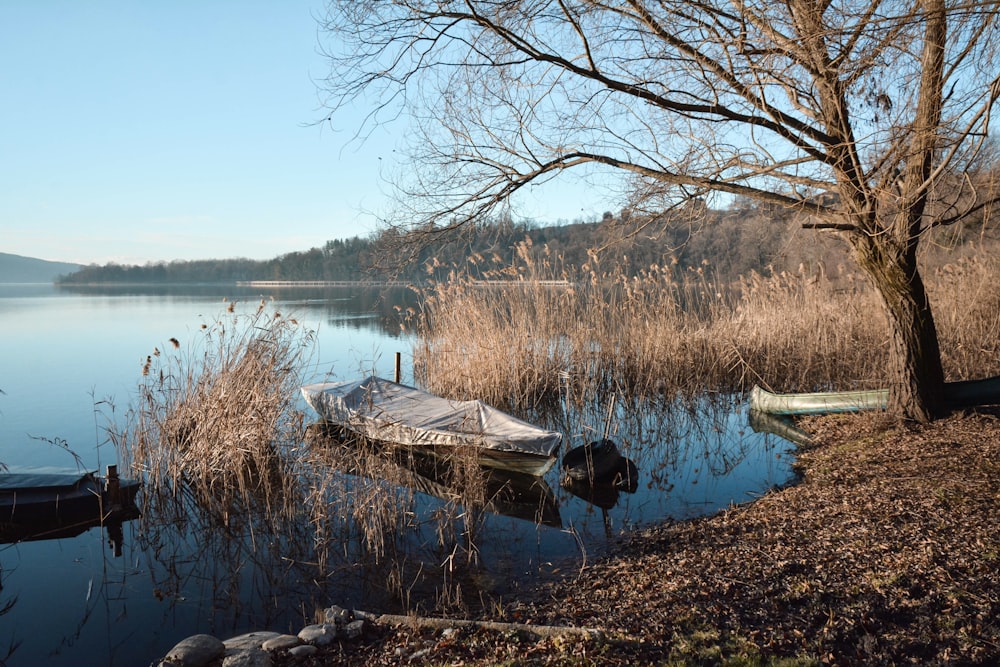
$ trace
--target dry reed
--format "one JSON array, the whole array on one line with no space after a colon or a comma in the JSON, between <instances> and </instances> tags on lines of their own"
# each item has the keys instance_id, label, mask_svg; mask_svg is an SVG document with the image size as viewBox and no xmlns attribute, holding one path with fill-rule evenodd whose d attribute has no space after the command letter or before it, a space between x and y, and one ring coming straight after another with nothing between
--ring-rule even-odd
<instances>
[{"instance_id":1,"label":"dry reed","mask_svg":"<svg viewBox=\"0 0 1000 667\"><path fill-rule=\"evenodd\" d=\"M594 400L613 392L637 396L669 396L744 391L756 383L786 391L884 387L888 349L887 325L879 299L865 279L841 269L833 276L805 270L746 276L735 287L711 281L707 268L680 273L670 261L635 272L620 266L604 271L595 259L578 271L562 267L557 259L522 244L512 267L497 263L483 273L491 282L475 281L460 273L425 290L422 308L411 325L416 331L414 361L416 377L433 391L452 396L476 396L499 405L528 410L559 394L559 377L570 377L581 400ZM965 260L930 271L928 290L935 310L946 370L950 380L1000 373L1000 290L1000 261L983 258ZM566 280L561 286L552 286L552 279Z\"/></svg>"},{"instance_id":2,"label":"dry reed","mask_svg":"<svg viewBox=\"0 0 1000 667\"><path fill-rule=\"evenodd\" d=\"M251 498L277 515L296 506L289 480L289 460L281 451L302 441L302 414L293 408L306 355L311 351L312 334L294 320L269 311L263 300L254 312L238 313L233 305L216 321L202 325L185 351L175 337L170 339L172 351L153 351L144 364L136 404L130 409L123 425L110 428L111 437L135 471L144 474L151 488L177 488L182 481L198 494L216 501L222 506L242 505Z\"/></svg>"}]
</instances>

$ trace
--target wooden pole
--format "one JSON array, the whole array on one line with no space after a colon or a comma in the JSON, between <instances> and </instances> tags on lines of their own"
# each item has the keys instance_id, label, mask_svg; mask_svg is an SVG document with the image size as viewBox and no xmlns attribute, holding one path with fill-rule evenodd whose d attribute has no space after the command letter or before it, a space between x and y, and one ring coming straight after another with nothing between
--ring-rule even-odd
<instances>
[{"instance_id":1,"label":"wooden pole","mask_svg":"<svg viewBox=\"0 0 1000 667\"><path fill-rule=\"evenodd\" d=\"M395 355L395 359L394 382L398 384L401 382L401 353L396 351Z\"/></svg>"}]
</instances>

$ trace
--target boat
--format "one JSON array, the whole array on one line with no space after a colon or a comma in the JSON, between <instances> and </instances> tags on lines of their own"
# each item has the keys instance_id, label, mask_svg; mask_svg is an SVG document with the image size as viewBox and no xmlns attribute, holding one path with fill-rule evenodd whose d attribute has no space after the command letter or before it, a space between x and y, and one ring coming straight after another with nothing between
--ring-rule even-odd
<instances>
[{"instance_id":1,"label":"boat","mask_svg":"<svg viewBox=\"0 0 1000 667\"><path fill-rule=\"evenodd\" d=\"M320 383L303 386L301 391L306 401L321 418L363 437L440 456L452 456L474 451L480 465L537 476L543 475L556 463L556 454L562 439L561 433L543 429L516 418L478 400L452 400L375 376L360 380L335 383Z\"/></svg>"},{"instance_id":2,"label":"boat","mask_svg":"<svg viewBox=\"0 0 1000 667\"><path fill-rule=\"evenodd\" d=\"M561 487L604 511L616 506L621 492L634 493L638 486L638 468L633 461L621 455L614 441L603 439L570 450L563 458L563 475L560 481Z\"/></svg>"},{"instance_id":3,"label":"boat","mask_svg":"<svg viewBox=\"0 0 1000 667\"><path fill-rule=\"evenodd\" d=\"M772 393L755 385L750 392L750 410L765 414L780 415L813 415L863 411L868 410L886 410L888 398L888 390L872 390L784 394Z\"/></svg>"},{"instance_id":4,"label":"boat","mask_svg":"<svg viewBox=\"0 0 1000 667\"><path fill-rule=\"evenodd\" d=\"M139 480L121 479L118 475L116 466L109 466L106 476L101 477L94 472L38 470L0 473L0 535L22 539L44 534L69 535L79 526L88 526L118 520L135 512L135 497L140 487Z\"/></svg>"},{"instance_id":5,"label":"boat","mask_svg":"<svg viewBox=\"0 0 1000 667\"><path fill-rule=\"evenodd\" d=\"M609 482L619 470L620 464L623 459L614 442L608 439L603 439L571 449L563 458L562 465L565 476L574 481L595 484Z\"/></svg>"},{"instance_id":6,"label":"boat","mask_svg":"<svg viewBox=\"0 0 1000 667\"><path fill-rule=\"evenodd\" d=\"M764 413L779 415L811 415L854 412L865 410L885 410L888 403L888 389L786 394L772 393L755 385L750 394L750 409ZM945 401L950 408L963 408L1000 403L1000 375L988 378L945 383Z\"/></svg>"}]
</instances>

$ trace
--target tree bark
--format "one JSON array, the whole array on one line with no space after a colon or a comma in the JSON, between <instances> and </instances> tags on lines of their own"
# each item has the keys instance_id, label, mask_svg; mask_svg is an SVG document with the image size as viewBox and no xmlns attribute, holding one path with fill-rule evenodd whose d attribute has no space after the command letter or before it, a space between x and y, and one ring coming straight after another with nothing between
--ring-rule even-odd
<instances>
[{"instance_id":1,"label":"tree bark","mask_svg":"<svg viewBox=\"0 0 1000 667\"><path fill-rule=\"evenodd\" d=\"M918 270L914 251L887 252L885 241L878 242L866 236L859 236L852 239L857 261L872 281L883 302L889 320L890 346L887 386L889 393L888 412L904 418L926 423L947 413L944 388L944 375L935 323L923 282Z\"/></svg>"}]
</instances>

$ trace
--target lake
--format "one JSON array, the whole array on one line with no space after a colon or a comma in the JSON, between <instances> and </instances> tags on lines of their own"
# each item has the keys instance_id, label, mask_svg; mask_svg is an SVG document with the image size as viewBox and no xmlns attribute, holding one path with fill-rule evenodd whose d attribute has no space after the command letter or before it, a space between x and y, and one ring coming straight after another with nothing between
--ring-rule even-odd
<instances>
[{"instance_id":1,"label":"lake","mask_svg":"<svg viewBox=\"0 0 1000 667\"><path fill-rule=\"evenodd\" d=\"M544 502L546 512L520 512L517 504L494 511L465 511L417 473L374 488L381 493L398 493L397 485L411 484L404 499L414 519L392 544L393 554L405 553L408 567L358 551L356 528L345 516L338 558L318 563L310 556L308 520L274 535L255 517L219 516L182 498L170 523L150 515L124 523L121 556L114 555L100 526L73 538L0 545L0 658L8 665L149 664L186 636L204 631L223 638L251 630L295 631L320 607L335 604L378 612L399 612L443 597L472 606L490 596L509 595L595 558L628 531L660 521L700 516L742 502L793 479L791 443L750 429L743 404L722 398L651 412L617 405L610 434L640 470L634 490L613 491L585 499L560 486L557 468L532 488L530 502ZM170 290L134 287L62 290L49 285L0 285L0 461L12 469L75 468L74 454L85 469L100 470L118 459L104 432L109 419L118 419L133 401L143 362L154 348L166 349L172 337L184 344L226 310L225 299L254 305L260 301L316 330L316 347L306 379L350 379L373 372L392 378L396 352L402 353L403 382L409 381L410 341L392 321L392 300L405 298L402 291L381 301L375 292L358 288L267 290L211 286ZM574 446L603 434L567 427L566 440ZM596 406L588 422L602 422L601 406Z\"/></svg>"}]
</instances>

